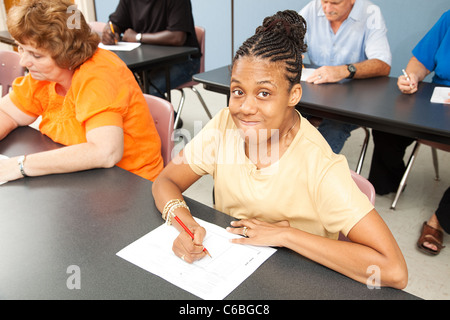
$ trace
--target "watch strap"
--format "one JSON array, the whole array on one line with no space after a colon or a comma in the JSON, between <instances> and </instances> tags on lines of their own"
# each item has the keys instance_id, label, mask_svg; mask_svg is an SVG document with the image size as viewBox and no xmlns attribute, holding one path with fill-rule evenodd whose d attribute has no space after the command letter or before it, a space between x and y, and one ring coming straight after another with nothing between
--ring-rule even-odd
<instances>
[{"instance_id":1,"label":"watch strap","mask_svg":"<svg viewBox=\"0 0 450 320\"><path fill-rule=\"evenodd\" d=\"M27 156L23 155L19 157L17 161L19 166L19 169L23 177L27 177L27 175L24 170L24 163L26 159L26 157Z\"/></svg>"}]
</instances>

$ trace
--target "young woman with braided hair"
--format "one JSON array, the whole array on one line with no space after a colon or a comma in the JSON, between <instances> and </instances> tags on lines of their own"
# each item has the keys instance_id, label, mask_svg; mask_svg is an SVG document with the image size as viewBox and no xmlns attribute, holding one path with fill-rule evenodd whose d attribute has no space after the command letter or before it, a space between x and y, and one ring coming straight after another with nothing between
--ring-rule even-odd
<instances>
[{"instance_id":1,"label":"young woman with braided hair","mask_svg":"<svg viewBox=\"0 0 450 320\"><path fill-rule=\"evenodd\" d=\"M163 171L153 184L153 192L156 204L165 219L171 219L171 213L176 214L194 234L194 240L173 220L173 224L181 233L172 246L174 253L189 264L206 256L202 245L206 230L197 224L183 201L182 193L203 175L210 174L215 178L215 208L238 219L227 231L245 236L234 241L235 243L265 246L286 247L304 256L363 283L367 283L369 267L377 266L380 271L379 285L404 288L407 282L407 268L402 254L390 231L367 198L353 182L346 160L343 156L334 154L319 132L294 109L303 95L300 83L302 68L302 55L306 49L303 40L306 30L306 21L296 11L283 11L265 19L254 35L246 41L237 52L232 65L229 108L222 110L205 127ZM348 236L351 241L338 241L339 231Z\"/></svg>"}]
</instances>

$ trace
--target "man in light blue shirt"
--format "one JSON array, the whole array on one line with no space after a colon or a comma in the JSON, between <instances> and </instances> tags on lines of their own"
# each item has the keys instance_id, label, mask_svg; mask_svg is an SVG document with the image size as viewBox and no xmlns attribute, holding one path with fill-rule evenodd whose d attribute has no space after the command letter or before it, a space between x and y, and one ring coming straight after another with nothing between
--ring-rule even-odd
<instances>
[{"instance_id":1,"label":"man in light blue shirt","mask_svg":"<svg viewBox=\"0 0 450 320\"><path fill-rule=\"evenodd\" d=\"M392 57L387 37L387 30L379 7L367 0L313 0L299 12L306 19L308 29L306 37L308 48L308 56L311 64L319 67L306 81L317 84L338 82L345 79L359 78L358 79L389 75ZM324 119L320 124L318 129L328 142L335 153L339 153L350 134L358 126Z\"/></svg>"}]
</instances>

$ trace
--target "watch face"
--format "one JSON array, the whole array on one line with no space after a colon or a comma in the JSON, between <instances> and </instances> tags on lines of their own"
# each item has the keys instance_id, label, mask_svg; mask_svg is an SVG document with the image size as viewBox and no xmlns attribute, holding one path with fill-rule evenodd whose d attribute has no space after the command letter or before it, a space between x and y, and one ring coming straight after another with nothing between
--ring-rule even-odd
<instances>
[{"instance_id":1,"label":"watch face","mask_svg":"<svg viewBox=\"0 0 450 320\"><path fill-rule=\"evenodd\" d=\"M356 69L354 65L350 64L349 66L348 64L348 70L353 73L354 72L356 72Z\"/></svg>"}]
</instances>

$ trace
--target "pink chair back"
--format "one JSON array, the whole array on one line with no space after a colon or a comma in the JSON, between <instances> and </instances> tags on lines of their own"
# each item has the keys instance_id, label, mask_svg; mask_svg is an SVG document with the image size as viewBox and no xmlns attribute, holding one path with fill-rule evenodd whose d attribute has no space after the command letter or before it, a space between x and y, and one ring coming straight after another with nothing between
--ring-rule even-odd
<instances>
[{"instance_id":1,"label":"pink chair back","mask_svg":"<svg viewBox=\"0 0 450 320\"><path fill-rule=\"evenodd\" d=\"M372 184L366 179L352 170L349 171L351 171L351 175L354 181L357 185L360 190L367 196L370 202L374 205L375 203L375 199L376 195L375 190ZM344 241L351 241L341 233L339 235L339 240Z\"/></svg>"},{"instance_id":2,"label":"pink chair back","mask_svg":"<svg viewBox=\"0 0 450 320\"><path fill-rule=\"evenodd\" d=\"M375 203L375 199L376 195L375 190L372 184L366 179L360 175L355 172L351 170L351 175L353 179L361 191L362 192L367 196L370 202L374 205Z\"/></svg>"},{"instance_id":3,"label":"pink chair back","mask_svg":"<svg viewBox=\"0 0 450 320\"><path fill-rule=\"evenodd\" d=\"M161 151L165 166L171 161L172 157L172 152L174 148L174 142L173 138L174 128L173 124L174 122L174 110L172 104L168 101L164 99L154 96L148 94L144 94L146 101L155 124L157 130L161 140Z\"/></svg>"},{"instance_id":4,"label":"pink chair back","mask_svg":"<svg viewBox=\"0 0 450 320\"><path fill-rule=\"evenodd\" d=\"M199 43L200 49L202 56L200 60L200 66L199 73L201 73L205 72L205 36L206 32L204 28L199 26L195 26L195 28L197 39ZM192 87L198 83L194 81L190 81L178 87L178 89L180 89L188 87Z\"/></svg>"},{"instance_id":5,"label":"pink chair back","mask_svg":"<svg viewBox=\"0 0 450 320\"><path fill-rule=\"evenodd\" d=\"M205 72L205 38L206 32L204 28L199 26L196 26L195 28L197 39L199 43L200 48L202 55L200 63L200 69L199 73L201 73Z\"/></svg>"},{"instance_id":6,"label":"pink chair back","mask_svg":"<svg viewBox=\"0 0 450 320\"><path fill-rule=\"evenodd\" d=\"M13 51L0 51L0 84L2 87L1 97L5 96L9 91L11 87L13 82L16 78L25 75L25 68L20 65L20 56L17 52Z\"/></svg>"},{"instance_id":7,"label":"pink chair back","mask_svg":"<svg viewBox=\"0 0 450 320\"><path fill-rule=\"evenodd\" d=\"M103 33L104 28L106 24L107 23L102 22L94 21L89 23L90 26L92 31L95 32L100 35Z\"/></svg>"}]
</instances>

